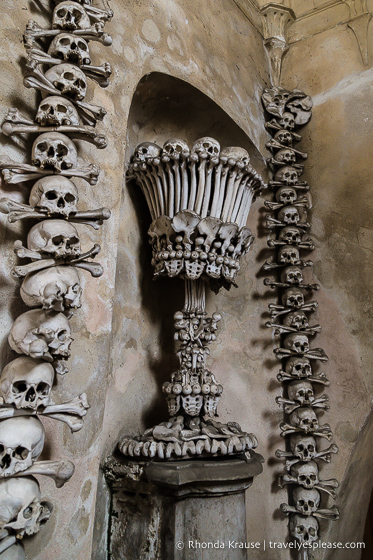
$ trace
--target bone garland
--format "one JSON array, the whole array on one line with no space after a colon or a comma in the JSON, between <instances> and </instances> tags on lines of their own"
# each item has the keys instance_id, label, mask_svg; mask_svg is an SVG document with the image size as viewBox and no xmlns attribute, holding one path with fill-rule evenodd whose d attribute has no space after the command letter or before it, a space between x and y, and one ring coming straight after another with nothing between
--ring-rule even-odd
<instances>
[{"instance_id":1,"label":"bone garland","mask_svg":"<svg viewBox=\"0 0 373 560\"><path fill-rule=\"evenodd\" d=\"M274 155L267 160L274 174L273 180L268 182L275 192L275 201L266 201L264 206L275 212L275 216L266 215L266 226L272 233L267 245L276 251L275 257L263 265L264 270L279 274L280 278L275 281L267 277L263 283L273 289L280 289L280 304L269 304L269 311L273 321L267 321L265 326L273 328L275 337L280 338L280 345L273 350L277 358L284 361L284 369L277 376L278 381L285 384L284 395L276 397L276 401L288 416L288 421L280 422L281 436L290 438L290 451L276 450L276 457L286 459L285 472L279 479L279 485L293 484L289 504L281 504L280 509L289 516L289 533L303 544L319 539L318 518L334 520L339 518L339 511L336 506L320 508L320 489L335 499L338 483L335 479L320 481L317 460L331 462L331 455L339 451L334 443L323 450L319 449L321 437L331 441L332 432L328 424L320 425L317 414L321 410L329 410L327 394L316 395L313 387L330 385L323 372L315 373L312 364L316 361L326 362L328 358L322 348L310 348L309 338L321 331L320 325L310 325L308 314L317 308L317 301L305 302L305 292L319 289L319 285L305 283L303 270L313 265L312 261L301 259L300 250L314 250L314 241L304 232L311 227L307 220L307 210L312 207L308 184L300 179L304 166L298 163L299 158L305 160L308 155L292 146L302 138L293 129L304 124L311 118L312 98L297 90L290 92L277 86L264 90L262 98L265 109L273 118L265 125L274 137L266 145ZM308 552L306 548L299 551L298 560L308 560Z\"/></svg>"},{"instance_id":2,"label":"bone garland","mask_svg":"<svg viewBox=\"0 0 373 560\"><path fill-rule=\"evenodd\" d=\"M20 356L4 367L0 381L0 557L24 560L24 550L15 543L17 539L36 533L52 513L52 505L40 499L39 485L31 475L45 475L53 478L57 487L62 487L72 476L75 466L69 461L37 461L44 446L44 428L39 418L43 416L66 423L72 432L80 431L89 406L85 393L61 404L52 403L52 393L55 374L66 374L72 339L69 319L73 311L81 306L82 284L77 268L86 269L96 278L104 272L101 265L84 259L94 258L101 249L97 243L83 254L79 234L71 222L88 225L96 229L111 215L107 208L79 211L77 205L79 199L77 187L69 178L82 177L92 185L97 184L99 169L95 164L81 166L78 162L76 139L89 141L99 148L106 147L107 139L93 127L106 113L105 109L85 102L88 84L87 75L106 88L111 71L109 62L97 67L91 65L88 42L93 40L109 46L113 40L104 30L104 25L112 16L113 12L70 0L56 3L50 29L44 30L30 20L25 35L28 74L24 81L25 85L39 90L44 94L33 120L16 109L10 109L2 125L4 135L36 134L31 155L31 164L18 163L2 155L0 165L5 181L14 184L38 179L31 189L29 205L4 198L0 199L0 212L7 214L10 223L30 217L41 221L30 229L26 248L19 239L15 244L15 253L22 258L29 258L33 261L23 266L15 266L12 272L16 277L25 277L21 287L21 295L26 305L34 308L17 318L9 334L9 344ZM49 38L51 42L47 54L43 41ZM51 66L44 75L40 64Z\"/></svg>"},{"instance_id":3,"label":"bone garland","mask_svg":"<svg viewBox=\"0 0 373 560\"><path fill-rule=\"evenodd\" d=\"M205 366L208 350L208 345L216 339L217 324L221 319L220 313L213 313L212 317L207 317L205 310L205 286L202 280L195 281L189 280L185 282L185 305L183 310L174 314L176 332L175 338L179 343L178 357L180 362L180 369L171 375L171 381L164 383L162 389L167 401L170 419L146 431L139 438L123 437L119 444L119 449L123 454L133 457L156 457L160 459L186 458L196 456L222 456L248 452L257 446L257 440L253 434L245 433L236 422L221 423L215 420L217 413L217 406L224 388L216 381L215 377Z\"/></svg>"}]
</instances>

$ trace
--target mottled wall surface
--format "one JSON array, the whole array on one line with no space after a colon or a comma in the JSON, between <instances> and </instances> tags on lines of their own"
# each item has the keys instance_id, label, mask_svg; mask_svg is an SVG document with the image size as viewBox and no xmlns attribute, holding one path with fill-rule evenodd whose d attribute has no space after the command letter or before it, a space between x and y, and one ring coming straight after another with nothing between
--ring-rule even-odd
<instances>
[{"instance_id":1,"label":"mottled wall surface","mask_svg":"<svg viewBox=\"0 0 373 560\"><path fill-rule=\"evenodd\" d=\"M268 65L260 36L233 2L222 0L195 2L183 0L113 0L114 20L106 25L114 40L112 48L92 45L94 63L110 60L114 68L111 87L104 91L91 82L88 100L103 105L109 112L100 128L108 133L109 147L102 153L80 141L79 156L99 164L102 170L97 188L80 182L81 208L110 206L114 217L97 233L82 227L83 249L99 241L105 273L98 281L85 274L84 304L72 320L74 339L70 374L59 380L54 397L58 403L86 390L92 406L82 431L72 436L67 428L45 420L48 446L43 458L71 458L77 465L75 476L62 490L56 490L51 480L41 479L43 493L55 503L54 515L40 534L26 542L28 555L38 560L105 560L105 508L107 497L99 467L114 448L120 435L137 433L168 416L160 387L177 366L172 341L172 314L183 305L183 282L167 279L152 282L146 231L150 219L140 192L124 182L124 168L136 143L145 140L162 141L178 132L190 141L212 130L223 145L236 139L249 148L258 171L263 167L259 152L266 156L264 118L260 101L261 90L268 84ZM315 106L310 124L304 129L301 149L309 153L306 176L312 188L314 203L311 229L316 240L314 281L320 281L318 320L324 328L316 343L332 358L325 369L332 382L329 392L332 409L324 417L335 433L340 452L322 471L322 478L336 477L343 481L341 494L342 520L331 527L330 540L352 533L349 540L361 539L357 527L362 529L367 503L359 487L370 488L358 468L370 463L369 450L358 439L368 413L372 386L369 335L372 320L370 271L372 246L370 177L371 89L372 71L363 66L353 32L343 25L294 44L285 58L282 86L299 88L314 96ZM286 522L276 509L287 497L286 491L278 492L273 475L283 467L270 459L282 444L277 425L283 415L273 400L280 390L274 380L279 367L272 355L272 340L263 315L272 296L262 284L261 264L267 257L262 202L255 202L248 223L257 238L253 251L246 257L239 278L239 288L208 298L208 311L223 311L217 344L212 345L208 365L225 387L219 410L222 421L235 420L259 437L259 450L268 462L248 494L248 540L284 541L287 535ZM43 25L46 20L40 8L49 6L48 0L3 0L0 6L2 78L0 86L1 116L12 106L32 116L37 105L37 95L22 87L22 34L29 17ZM18 293L18 284L10 276L13 240L25 236L20 227L8 225L3 215L0 221L2 246L1 273L1 367L13 358L6 341L13 319L24 311ZM1 135L1 153L26 162L23 148ZM27 200L28 186L10 187L1 182L1 191L19 200ZM200 120L190 117L191 97L199 103ZM174 92L163 82L162 73L177 78ZM350 524L350 509L359 510L358 522ZM164 95L157 116L155 98ZM290 556L284 550L276 557L282 560ZM260 550L249 558L259 560L263 554ZM181 80L190 84L183 92ZM167 105L167 90L172 101Z\"/></svg>"}]
</instances>

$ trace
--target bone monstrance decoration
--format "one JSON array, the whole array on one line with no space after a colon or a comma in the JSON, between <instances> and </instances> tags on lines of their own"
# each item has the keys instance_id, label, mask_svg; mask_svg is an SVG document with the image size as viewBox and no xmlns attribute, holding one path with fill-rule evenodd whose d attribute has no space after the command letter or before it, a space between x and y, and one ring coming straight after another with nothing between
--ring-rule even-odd
<instances>
[{"instance_id":1,"label":"bone monstrance decoration","mask_svg":"<svg viewBox=\"0 0 373 560\"><path fill-rule=\"evenodd\" d=\"M28 201L20 202L5 197L0 199L0 212L6 214L10 223L26 219L34 220L24 245L22 239L14 243L15 254L22 259L28 259L28 263L14 266L11 272L16 279L22 279L20 294L24 303L31 308L15 320L8 337L10 347L18 356L3 368L0 380L0 559L24 560L26 552L18 540L38 532L51 515L53 507L49 501L42 500L39 485L33 475L46 475L53 479L57 487L63 486L74 473L74 463L64 460L38 461L44 446L45 436L42 416L66 423L72 433L81 430L89 406L86 394L82 393L66 403L54 404L52 395L56 374L66 374L72 339L70 317L80 307L83 288L81 270L87 270L94 278L104 274L101 265L91 260L101 251L98 243L83 252L80 225L87 225L97 230L111 216L108 208L80 210L78 189L73 177L81 178L91 185L97 184L99 169L96 164L80 164L76 140L88 141L99 149L106 148L107 138L95 130L96 123L103 118L106 111L85 101L90 79L94 80L102 87L106 87L111 72L110 63L92 67L89 49L89 41L97 41L106 46L112 45L111 37L104 30L105 23L113 17L112 11L92 6L91 0L54 0L51 29L43 29L34 21L29 21L24 37L28 69L24 84L42 93L33 121L15 108L9 109L2 124L2 132L9 137L21 136L31 143L31 163L21 163L0 155L0 166L5 182L11 184L26 183L30 188Z\"/></svg>"},{"instance_id":2,"label":"bone monstrance decoration","mask_svg":"<svg viewBox=\"0 0 373 560\"><path fill-rule=\"evenodd\" d=\"M248 453L258 445L254 435L243 431L237 422L222 423L216 420L218 403L224 388L206 367L206 360L209 353L208 347L216 338L216 332L221 315L215 311L210 318L205 311L205 291L207 282L215 293L222 287L229 289L235 282L242 256L247 253L253 240L252 232L245 226L252 200L264 186L263 181L251 165L248 151L238 147L221 148L217 140L207 137L196 140L190 149L186 142L177 138L166 141L162 147L147 141L136 147L128 172L140 187L146 199L152 219L148 232L152 249L152 262L155 276L182 277L185 282L185 304L183 310L175 313L174 317L180 367L162 387L168 406L169 420L149 429L140 437L123 437L118 447L124 455L141 458L148 457L160 460L226 456Z\"/></svg>"},{"instance_id":3,"label":"bone monstrance decoration","mask_svg":"<svg viewBox=\"0 0 373 560\"><path fill-rule=\"evenodd\" d=\"M306 301L306 294L318 290L320 286L304 281L314 262L301 258L301 251L311 251L316 247L308 234L309 224L306 215L311 206L308 182L300 181L304 166L299 160L305 161L307 155L293 147L302 137L294 130L307 123L311 117L312 99L299 90L288 91L277 86L264 90L262 101L270 119L265 125L273 137L266 145L273 155L268 161L273 173L273 180L268 183L273 188L275 200L265 202L266 207L276 214L266 216L267 226L271 234L267 244L278 253L273 260L264 263L263 270L279 274L279 282L266 277L263 284L279 291L279 303L268 305L272 321L267 321L266 326L274 329L274 335L279 344L274 350L276 358L284 364L276 377L284 387L284 396L278 396L275 401L282 407L287 419L280 423L281 436L289 440L285 450L276 450L276 457L286 460L284 473L279 478L279 486L290 485L289 504L283 503L279 508L288 515L290 532L300 546L298 560L309 560L307 545L319 539L319 526L318 519L335 520L340 516L338 507L321 507L322 494L327 497L336 498L335 489L340 485L336 479L320 480L318 461L331 462L331 454L338 453L338 447L333 443L327 447L320 445L323 438L330 442L333 434L328 424L320 425L318 414L329 409L328 395L317 393L319 387L329 386L329 381L324 373L317 370L317 362L326 362L328 358L323 349L311 347L310 339L320 332L321 326L310 321L309 314L315 311L318 305L316 301Z\"/></svg>"}]
</instances>

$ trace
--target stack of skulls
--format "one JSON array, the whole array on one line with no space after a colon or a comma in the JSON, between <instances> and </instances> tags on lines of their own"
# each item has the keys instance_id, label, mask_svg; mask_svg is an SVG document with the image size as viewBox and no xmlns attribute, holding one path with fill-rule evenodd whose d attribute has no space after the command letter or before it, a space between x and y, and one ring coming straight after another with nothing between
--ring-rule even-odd
<instances>
[{"instance_id":1,"label":"stack of skulls","mask_svg":"<svg viewBox=\"0 0 373 560\"><path fill-rule=\"evenodd\" d=\"M290 92L280 87L273 87L264 91L262 98L264 106L271 119L265 125L274 137L266 145L274 154L268 161L273 173L273 180L269 182L275 193L275 200L265 202L266 207L273 211L274 215L266 215L267 225L271 232L268 245L276 251L275 259L262 265L264 270L278 273L277 282L267 277L264 284L278 290L279 304L269 304L271 320L265 325L274 329L274 334L280 343L273 353L284 364L277 377L284 387L284 397L276 397L276 402L282 406L287 420L280 424L281 435L289 438L288 450L275 452L277 457L286 459L285 470L278 481L281 487L286 484L290 484L289 504L281 504L282 511L289 515L290 534L303 546L299 553L299 560L308 560L307 545L319 539L319 526L317 518L338 519L339 513L338 507L322 508L320 490L335 499L338 480L319 480L319 460L330 462L332 453L339 452L335 443L322 450L322 439L329 441L333 438L329 424L320 425L318 412L329 409L327 394L316 396L316 387L328 386L329 382L324 373L317 371L317 362L326 362L328 358L322 348L310 348L310 338L316 335L321 329L320 325L309 323L309 314L317 309L317 301L305 302L305 296L320 287L316 284L305 283L304 276L305 269L312 266L312 261L303 259L301 252L314 250L314 245L307 232L310 227L307 216L311 203L308 183L299 180L305 166L299 161L307 159L307 154L295 149L294 144L300 141L301 137L294 129L307 123L311 117L312 102L310 97L297 90Z\"/></svg>"},{"instance_id":2,"label":"stack of skulls","mask_svg":"<svg viewBox=\"0 0 373 560\"><path fill-rule=\"evenodd\" d=\"M171 139L165 142L162 148L154 143L147 142L137 145L129 167L129 176L133 177L141 188L146 198L152 220L149 230L150 241L153 251L152 261L155 276L166 275L173 277L180 276L189 280L208 279L212 288L217 291L223 286L228 289L235 284L240 258L247 253L253 240L252 232L245 226L252 202L264 185L262 179L251 166L248 151L239 147L228 147L221 149L218 141L208 136L197 140L190 148L182 139Z\"/></svg>"},{"instance_id":3,"label":"stack of skulls","mask_svg":"<svg viewBox=\"0 0 373 560\"><path fill-rule=\"evenodd\" d=\"M24 85L40 90L42 98L33 121L15 109L9 110L2 125L2 132L9 136L18 135L37 136L31 148L31 164L19 163L6 157L0 157L0 166L5 182L15 184L26 182L31 186L28 204L5 198L0 199L0 211L8 216L9 223L28 218L34 220L24 247L21 240L16 241L14 249L17 257L30 259L30 263L13 267L12 276L23 279L20 291L24 303L32 308L16 319L8 338L11 349L21 355L4 367L0 379L0 559L25 559L24 549L16 540L37 532L48 519L52 511L52 503L41 499L39 484L33 475L42 474L53 478L57 487L61 487L73 475L74 465L69 461L37 461L43 450L45 435L41 415L66 423L73 433L80 430L89 405L84 393L67 403L55 404L51 401L55 374L66 374L72 339L69 319L75 310L81 306L82 282L79 269L86 270L95 278L104 273L101 265L90 260L98 254L100 247L97 243L89 251L82 252L80 234L74 224L82 224L98 229L110 215L108 208L78 211L78 189L72 178L81 177L91 184L97 183L99 168L93 164L82 166L78 163L76 139L92 142L98 148L104 148L107 142L105 136L98 134L94 125L106 115L104 109L85 102L89 77L105 87L111 71L108 62L99 67L92 66L89 51L89 41L98 41L105 45L111 45L111 37L103 31L105 22L112 18L112 12L91 6L90 0L60 2L56 0L50 29L44 29L30 20L24 37L27 53L28 74Z\"/></svg>"}]
</instances>

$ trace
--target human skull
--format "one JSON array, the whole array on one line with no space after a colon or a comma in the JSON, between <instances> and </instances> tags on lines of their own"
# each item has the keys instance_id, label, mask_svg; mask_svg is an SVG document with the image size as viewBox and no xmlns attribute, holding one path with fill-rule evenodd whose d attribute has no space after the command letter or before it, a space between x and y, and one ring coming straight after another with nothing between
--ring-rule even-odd
<instances>
[{"instance_id":1,"label":"human skull","mask_svg":"<svg viewBox=\"0 0 373 560\"><path fill-rule=\"evenodd\" d=\"M282 166L276 173L274 177L275 181L284 183L286 185L293 185L297 184L298 180L298 174L297 170L293 167L289 166Z\"/></svg>"},{"instance_id":2,"label":"human skull","mask_svg":"<svg viewBox=\"0 0 373 560\"><path fill-rule=\"evenodd\" d=\"M284 338L284 347L297 353L298 354L303 354L309 351L310 347L309 344L309 340L307 335L300 333L291 333Z\"/></svg>"},{"instance_id":3,"label":"human skull","mask_svg":"<svg viewBox=\"0 0 373 560\"><path fill-rule=\"evenodd\" d=\"M136 147L133 157L133 162L145 162L151 159L158 158L161 156L162 148L156 144L151 142L143 142Z\"/></svg>"},{"instance_id":4,"label":"human skull","mask_svg":"<svg viewBox=\"0 0 373 560\"><path fill-rule=\"evenodd\" d=\"M195 153L199 155L203 155L213 157L218 157L220 152L220 143L216 140L210 137L204 137L195 141L192 147L191 153Z\"/></svg>"},{"instance_id":5,"label":"human skull","mask_svg":"<svg viewBox=\"0 0 373 560\"><path fill-rule=\"evenodd\" d=\"M292 244L295 245L300 244L302 240L302 236L301 232L297 227L291 226L286 226L280 230L279 236L279 240L288 244Z\"/></svg>"},{"instance_id":6,"label":"human skull","mask_svg":"<svg viewBox=\"0 0 373 560\"><path fill-rule=\"evenodd\" d=\"M36 138L32 147L32 164L43 170L47 169L59 173L64 170L78 167L77 166L77 151L75 145L71 139L61 133L53 132L48 132L42 134Z\"/></svg>"},{"instance_id":7,"label":"human skull","mask_svg":"<svg viewBox=\"0 0 373 560\"><path fill-rule=\"evenodd\" d=\"M46 523L52 513L53 507L51 503L47 501L41 501L41 495L39 485L35 478L31 477L5 479L0 481L0 528L15 534L18 539L22 539L24 535L31 535L37 533L42 525ZM12 557L13 560L17 557Z\"/></svg>"},{"instance_id":8,"label":"human skull","mask_svg":"<svg viewBox=\"0 0 373 560\"><path fill-rule=\"evenodd\" d=\"M46 407L50 402L50 397L55 373L53 367L50 363L40 360L35 360L27 356L22 356L17 358L5 366L0 378L0 391L5 403L13 405L18 409L31 409L36 410L41 406Z\"/></svg>"},{"instance_id":9,"label":"human skull","mask_svg":"<svg viewBox=\"0 0 373 560\"><path fill-rule=\"evenodd\" d=\"M312 384L308 381L304 380L297 380L291 382L288 386L288 395L289 399L302 405L309 405L315 400L314 396L314 392Z\"/></svg>"},{"instance_id":10,"label":"human skull","mask_svg":"<svg viewBox=\"0 0 373 560\"><path fill-rule=\"evenodd\" d=\"M85 98L87 91L87 79L83 71L76 66L67 63L65 64L55 65L45 72L45 76L53 85L57 89L64 95L76 101L79 101Z\"/></svg>"},{"instance_id":11,"label":"human skull","mask_svg":"<svg viewBox=\"0 0 373 560\"><path fill-rule=\"evenodd\" d=\"M318 466L316 462L312 460L305 463L297 463L291 467L291 475L297 479L297 483L305 488L310 489L319 483L318 470Z\"/></svg>"},{"instance_id":12,"label":"human skull","mask_svg":"<svg viewBox=\"0 0 373 560\"><path fill-rule=\"evenodd\" d=\"M274 139L283 145L286 146L292 147L293 143L293 138L292 133L286 130L280 130L275 134Z\"/></svg>"},{"instance_id":13,"label":"human skull","mask_svg":"<svg viewBox=\"0 0 373 560\"><path fill-rule=\"evenodd\" d=\"M8 338L9 344L12 349L19 354L25 354L34 358L41 358L48 361L53 361L53 359L65 359L70 356L70 352L69 348L72 341L70 325L68 320L64 314L51 311L45 311L37 309L28 311L18 317L13 325Z\"/></svg>"},{"instance_id":14,"label":"human skull","mask_svg":"<svg viewBox=\"0 0 373 560\"><path fill-rule=\"evenodd\" d=\"M308 407L296 409L289 417L291 425L300 429L306 433L314 432L319 426L318 418L314 410Z\"/></svg>"},{"instance_id":15,"label":"human skull","mask_svg":"<svg viewBox=\"0 0 373 560\"><path fill-rule=\"evenodd\" d=\"M37 417L33 416L20 416L18 417L9 418L0 421L0 477L12 476L29 468L35 462L42 452L44 445L45 433L43 425Z\"/></svg>"},{"instance_id":16,"label":"human skull","mask_svg":"<svg viewBox=\"0 0 373 560\"><path fill-rule=\"evenodd\" d=\"M3 552L0 555L0 560L26 560L25 552L23 547L21 543L16 543L8 548Z\"/></svg>"},{"instance_id":17,"label":"human skull","mask_svg":"<svg viewBox=\"0 0 373 560\"><path fill-rule=\"evenodd\" d=\"M297 225L300 220L300 217L298 208L294 206L287 206L282 208L281 208L278 213L278 219L284 223L290 225Z\"/></svg>"},{"instance_id":18,"label":"human skull","mask_svg":"<svg viewBox=\"0 0 373 560\"><path fill-rule=\"evenodd\" d=\"M266 110L271 114L275 116L280 116L282 115L287 101L291 92L279 86L273 86L273 87L265 89L262 96L263 103Z\"/></svg>"},{"instance_id":19,"label":"human skull","mask_svg":"<svg viewBox=\"0 0 373 560\"><path fill-rule=\"evenodd\" d=\"M298 540L303 544L312 542L318 540L318 534L319 526L317 520L312 516L305 516L298 514L291 514L289 522L290 533Z\"/></svg>"},{"instance_id":20,"label":"human skull","mask_svg":"<svg viewBox=\"0 0 373 560\"><path fill-rule=\"evenodd\" d=\"M21 286L20 294L25 304L29 307L41 307L46 310L64 311L67 309L75 309L81 307L81 297L82 293L81 280L77 269L71 266L59 266L49 268L36 272L28 274L24 280Z\"/></svg>"},{"instance_id":21,"label":"human skull","mask_svg":"<svg viewBox=\"0 0 373 560\"><path fill-rule=\"evenodd\" d=\"M277 162L281 164L289 164L296 163L296 157L295 153L292 149L288 148L285 148L281 149L275 154L274 159Z\"/></svg>"},{"instance_id":22,"label":"human skull","mask_svg":"<svg viewBox=\"0 0 373 560\"><path fill-rule=\"evenodd\" d=\"M90 28L90 20L84 8L75 2L69 1L64 1L55 7L53 14L53 23L52 25L53 29L62 29L67 30L86 29Z\"/></svg>"},{"instance_id":23,"label":"human skull","mask_svg":"<svg viewBox=\"0 0 373 560\"><path fill-rule=\"evenodd\" d=\"M287 204L292 205L297 199L297 193L295 189L289 186L282 186L277 190L276 195L276 201L283 204Z\"/></svg>"},{"instance_id":24,"label":"human skull","mask_svg":"<svg viewBox=\"0 0 373 560\"><path fill-rule=\"evenodd\" d=\"M307 516L318 510L320 504L321 498L319 491L315 489L305 489L301 487L296 487L293 491L293 499L296 509L301 513Z\"/></svg>"},{"instance_id":25,"label":"human skull","mask_svg":"<svg viewBox=\"0 0 373 560\"><path fill-rule=\"evenodd\" d=\"M69 62L78 66L87 65L91 63L88 44L84 39L76 35L65 33L59 33L52 41L47 53L55 58L63 60L65 62Z\"/></svg>"},{"instance_id":26,"label":"human skull","mask_svg":"<svg viewBox=\"0 0 373 560\"><path fill-rule=\"evenodd\" d=\"M312 377L312 371L311 364L308 358L302 357L291 357L287 359L285 369L286 372L291 375L300 378L307 378Z\"/></svg>"},{"instance_id":27,"label":"human skull","mask_svg":"<svg viewBox=\"0 0 373 560\"><path fill-rule=\"evenodd\" d=\"M292 452L294 456L299 458L302 462L308 462L312 460L315 456L317 452L317 448L316 441L314 437L309 435L306 436L302 434L292 434L290 438L290 447Z\"/></svg>"},{"instance_id":28,"label":"human skull","mask_svg":"<svg viewBox=\"0 0 373 560\"><path fill-rule=\"evenodd\" d=\"M281 127L282 128L286 130L293 130L295 126L295 118L293 114L285 111L283 114L282 118L278 120L278 123Z\"/></svg>"},{"instance_id":29,"label":"human skull","mask_svg":"<svg viewBox=\"0 0 373 560\"><path fill-rule=\"evenodd\" d=\"M171 138L164 143L162 151L162 155L166 155L173 160L178 160L181 158L185 158L189 156L190 150L188 144L183 140L176 138Z\"/></svg>"},{"instance_id":30,"label":"human skull","mask_svg":"<svg viewBox=\"0 0 373 560\"><path fill-rule=\"evenodd\" d=\"M29 203L32 207L43 210L47 210L49 215L60 215L68 217L72 213L77 212L78 194L78 189L72 181L63 176L52 175L40 178L33 186L30 194Z\"/></svg>"},{"instance_id":31,"label":"human skull","mask_svg":"<svg viewBox=\"0 0 373 560\"><path fill-rule=\"evenodd\" d=\"M303 277L302 270L297 266L289 266L285 268L281 274L281 282L291 284L299 284L303 282Z\"/></svg>"},{"instance_id":32,"label":"human skull","mask_svg":"<svg viewBox=\"0 0 373 560\"><path fill-rule=\"evenodd\" d=\"M59 126L66 125L79 126L80 124L78 112L72 103L68 99L58 96L49 96L40 102L35 119L36 121L43 126Z\"/></svg>"},{"instance_id":33,"label":"human skull","mask_svg":"<svg viewBox=\"0 0 373 560\"><path fill-rule=\"evenodd\" d=\"M36 251L44 256L63 259L71 259L81 255L80 238L75 226L65 220L52 219L41 221L30 229L27 239L28 248L32 251Z\"/></svg>"},{"instance_id":34,"label":"human skull","mask_svg":"<svg viewBox=\"0 0 373 560\"><path fill-rule=\"evenodd\" d=\"M297 309L304 305L304 295L300 288L287 288L284 292L282 296L282 302L285 307L291 307Z\"/></svg>"},{"instance_id":35,"label":"human skull","mask_svg":"<svg viewBox=\"0 0 373 560\"><path fill-rule=\"evenodd\" d=\"M280 248L278 252L278 262L282 264L289 264L294 265L300 262L300 256L299 251L297 248L290 245L285 245L281 247Z\"/></svg>"},{"instance_id":36,"label":"human skull","mask_svg":"<svg viewBox=\"0 0 373 560\"><path fill-rule=\"evenodd\" d=\"M301 311L295 311L291 312L286 315L283 320L283 324L290 327L294 327L298 329L299 330L305 328L309 326L309 323L308 318L305 312L300 310Z\"/></svg>"},{"instance_id":37,"label":"human skull","mask_svg":"<svg viewBox=\"0 0 373 560\"><path fill-rule=\"evenodd\" d=\"M250 157L247 151L241 147L237 147L233 146L234 147L226 147L222 149L220 153L220 157L234 160L245 165L249 165L250 161Z\"/></svg>"}]
</instances>

